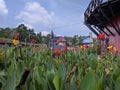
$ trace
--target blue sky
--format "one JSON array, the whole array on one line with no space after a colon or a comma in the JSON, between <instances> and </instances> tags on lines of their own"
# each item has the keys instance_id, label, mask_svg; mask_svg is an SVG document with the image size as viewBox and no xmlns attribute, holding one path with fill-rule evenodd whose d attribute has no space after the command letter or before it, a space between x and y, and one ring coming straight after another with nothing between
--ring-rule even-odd
<instances>
[{"instance_id":1,"label":"blue sky","mask_svg":"<svg viewBox=\"0 0 120 90\"><path fill-rule=\"evenodd\" d=\"M13 28L18 26L18 25L22 23L24 24L29 28L34 28L34 31L37 32L43 32L41 31L51 32L51 29L57 35L64 35L68 36L81 35L87 35L91 32L84 24L84 17L83 15L90 1L91 0L0 0L0 28L9 27Z\"/></svg>"}]
</instances>

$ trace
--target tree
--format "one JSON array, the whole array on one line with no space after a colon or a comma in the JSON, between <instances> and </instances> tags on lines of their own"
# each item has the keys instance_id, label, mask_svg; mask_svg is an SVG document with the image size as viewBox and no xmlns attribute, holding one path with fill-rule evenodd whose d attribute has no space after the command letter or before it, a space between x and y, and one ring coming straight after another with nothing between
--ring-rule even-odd
<instances>
[{"instance_id":1,"label":"tree","mask_svg":"<svg viewBox=\"0 0 120 90\"><path fill-rule=\"evenodd\" d=\"M24 24L20 24L17 28L17 32L19 32L21 36L20 41L23 41L24 42L26 38L27 42L31 41L30 40L32 36L32 39L35 35L34 30L32 29L27 29L27 28Z\"/></svg>"},{"instance_id":2,"label":"tree","mask_svg":"<svg viewBox=\"0 0 120 90\"><path fill-rule=\"evenodd\" d=\"M77 43L77 35L73 36L73 37L71 41L73 45L76 45Z\"/></svg>"}]
</instances>

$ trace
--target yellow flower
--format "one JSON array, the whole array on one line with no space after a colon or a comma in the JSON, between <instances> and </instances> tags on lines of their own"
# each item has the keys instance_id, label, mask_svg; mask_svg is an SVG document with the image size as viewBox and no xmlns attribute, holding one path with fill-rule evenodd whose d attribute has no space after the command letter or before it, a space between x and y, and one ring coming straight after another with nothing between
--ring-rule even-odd
<instances>
[{"instance_id":1,"label":"yellow flower","mask_svg":"<svg viewBox=\"0 0 120 90\"><path fill-rule=\"evenodd\" d=\"M111 45L107 47L109 49L107 50L112 50L113 48L113 46Z\"/></svg>"},{"instance_id":2,"label":"yellow flower","mask_svg":"<svg viewBox=\"0 0 120 90\"><path fill-rule=\"evenodd\" d=\"M3 60L4 60L3 50L0 48L0 61Z\"/></svg>"},{"instance_id":3,"label":"yellow flower","mask_svg":"<svg viewBox=\"0 0 120 90\"><path fill-rule=\"evenodd\" d=\"M116 52L116 47L113 47L113 51Z\"/></svg>"},{"instance_id":4,"label":"yellow flower","mask_svg":"<svg viewBox=\"0 0 120 90\"><path fill-rule=\"evenodd\" d=\"M19 44L19 40L13 39L13 41L12 41L14 45L18 45Z\"/></svg>"},{"instance_id":5,"label":"yellow flower","mask_svg":"<svg viewBox=\"0 0 120 90\"><path fill-rule=\"evenodd\" d=\"M116 47L115 47L111 45L107 47L109 51L110 51L114 53L116 53L117 50Z\"/></svg>"},{"instance_id":6,"label":"yellow flower","mask_svg":"<svg viewBox=\"0 0 120 90\"><path fill-rule=\"evenodd\" d=\"M85 46L81 45L80 48L81 50L85 50Z\"/></svg>"},{"instance_id":7,"label":"yellow flower","mask_svg":"<svg viewBox=\"0 0 120 90\"><path fill-rule=\"evenodd\" d=\"M83 45L81 45L80 48L83 48Z\"/></svg>"}]
</instances>

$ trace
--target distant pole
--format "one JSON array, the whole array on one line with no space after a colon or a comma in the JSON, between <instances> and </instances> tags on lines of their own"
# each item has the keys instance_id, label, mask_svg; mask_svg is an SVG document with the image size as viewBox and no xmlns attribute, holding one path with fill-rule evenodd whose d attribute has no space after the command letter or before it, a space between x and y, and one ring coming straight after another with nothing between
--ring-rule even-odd
<instances>
[{"instance_id":1,"label":"distant pole","mask_svg":"<svg viewBox=\"0 0 120 90\"><path fill-rule=\"evenodd\" d=\"M27 38L25 38L25 48L27 45Z\"/></svg>"},{"instance_id":2,"label":"distant pole","mask_svg":"<svg viewBox=\"0 0 120 90\"><path fill-rule=\"evenodd\" d=\"M90 45L92 48L93 44L93 40L92 33L89 34L90 38Z\"/></svg>"},{"instance_id":3,"label":"distant pole","mask_svg":"<svg viewBox=\"0 0 120 90\"><path fill-rule=\"evenodd\" d=\"M52 51L54 51L54 42L53 37L54 39L54 35L53 31L51 31L51 35L52 45Z\"/></svg>"},{"instance_id":4,"label":"distant pole","mask_svg":"<svg viewBox=\"0 0 120 90\"><path fill-rule=\"evenodd\" d=\"M31 34L29 34L29 43L31 39Z\"/></svg>"},{"instance_id":5,"label":"distant pole","mask_svg":"<svg viewBox=\"0 0 120 90\"><path fill-rule=\"evenodd\" d=\"M54 39L54 34L52 30L51 32L51 45L52 49L51 47L51 52L52 56L51 54L52 63L53 63L53 59L54 47L54 42L53 37Z\"/></svg>"}]
</instances>

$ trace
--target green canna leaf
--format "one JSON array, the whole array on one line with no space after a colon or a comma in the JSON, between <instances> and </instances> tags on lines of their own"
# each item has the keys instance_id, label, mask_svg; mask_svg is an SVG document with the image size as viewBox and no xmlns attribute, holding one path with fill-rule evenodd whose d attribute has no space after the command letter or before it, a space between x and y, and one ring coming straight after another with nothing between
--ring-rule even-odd
<instances>
[{"instance_id":1,"label":"green canna leaf","mask_svg":"<svg viewBox=\"0 0 120 90\"><path fill-rule=\"evenodd\" d=\"M54 70L52 68L50 71L49 69L46 73L46 75L48 82L49 90L55 90L55 87L53 81L55 74L54 75Z\"/></svg>"},{"instance_id":2,"label":"green canna leaf","mask_svg":"<svg viewBox=\"0 0 120 90\"><path fill-rule=\"evenodd\" d=\"M116 81L115 84L115 90L120 90L120 76L119 76Z\"/></svg>"},{"instance_id":3,"label":"green canna leaf","mask_svg":"<svg viewBox=\"0 0 120 90\"><path fill-rule=\"evenodd\" d=\"M104 89L104 85L103 76L103 74L98 81L97 85L96 86L96 90L103 90Z\"/></svg>"},{"instance_id":4,"label":"green canna leaf","mask_svg":"<svg viewBox=\"0 0 120 90\"><path fill-rule=\"evenodd\" d=\"M0 83L3 85L5 85L6 81L6 79L2 76L0 76Z\"/></svg>"},{"instance_id":5,"label":"green canna leaf","mask_svg":"<svg viewBox=\"0 0 120 90\"><path fill-rule=\"evenodd\" d=\"M113 80L116 81L116 80L120 75L120 68L116 68L113 72Z\"/></svg>"},{"instance_id":6,"label":"green canna leaf","mask_svg":"<svg viewBox=\"0 0 120 90\"><path fill-rule=\"evenodd\" d=\"M22 77L23 71L24 73L24 62L21 61L17 63L17 67L16 74L17 82L16 80L17 86L19 84Z\"/></svg>"},{"instance_id":7,"label":"green canna leaf","mask_svg":"<svg viewBox=\"0 0 120 90\"><path fill-rule=\"evenodd\" d=\"M99 60L95 59L91 61L91 68L95 70L96 68L97 70L98 62L98 61Z\"/></svg>"},{"instance_id":8,"label":"green canna leaf","mask_svg":"<svg viewBox=\"0 0 120 90\"><path fill-rule=\"evenodd\" d=\"M92 71L89 72L85 75L80 83L79 90L95 90L96 84L95 77L95 73Z\"/></svg>"},{"instance_id":9,"label":"green canna leaf","mask_svg":"<svg viewBox=\"0 0 120 90\"><path fill-rule=\"evenodd\" d=\"M54 85L56 89L56 90L60 90L60 86L59 83L60 85L59 80L59 73L57 72L53 80Z\"/></svg>"},{"instance_id":10,"label":"green canna leaf","mask_svg":"<svg viewBox=\"0 0 120 90\"><path fill-rule=\"evenodd\" d=\"M58 74L59 72L60 82L60 89L62 90L64 84L65 76L65 67L63 63L60 63L59 65Z\"/></svg>"},{"instance_id":11,"label":"green canna leaf","mask_svg":"<svg viewBox=\"0 0 120 90\"><path fill-rule=\"evenodd\" d=\"M12 73L12 76L7 79L6 84L3 90L15 90L16 84L16 72L14 71L10 73Z\"/></svg>"}]
</instances>

